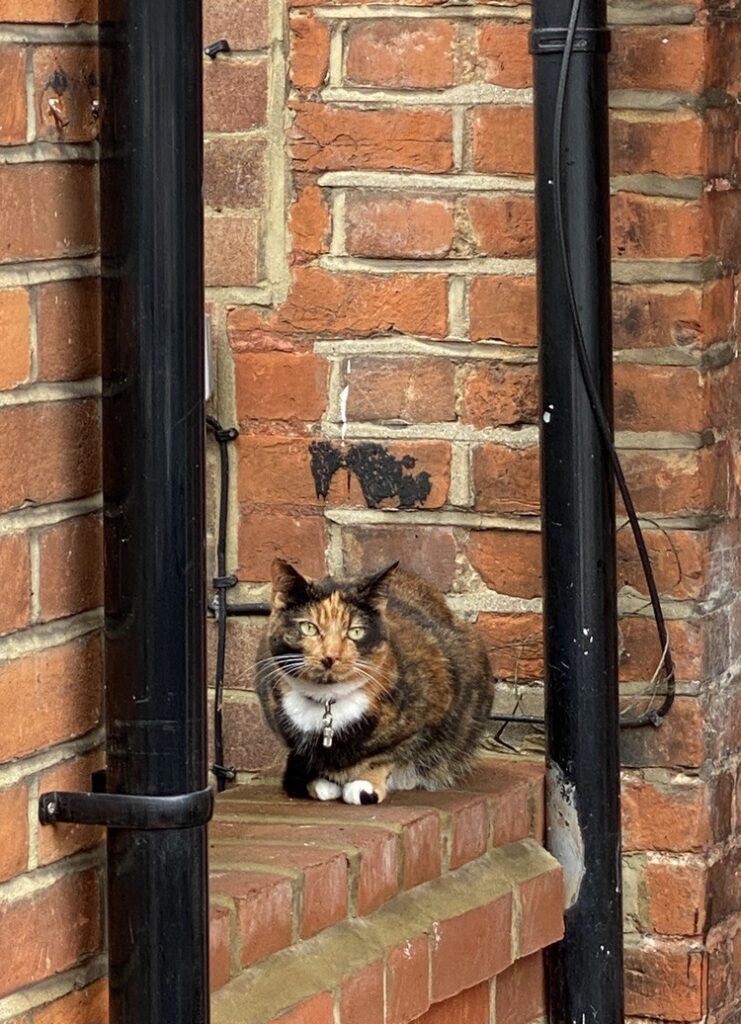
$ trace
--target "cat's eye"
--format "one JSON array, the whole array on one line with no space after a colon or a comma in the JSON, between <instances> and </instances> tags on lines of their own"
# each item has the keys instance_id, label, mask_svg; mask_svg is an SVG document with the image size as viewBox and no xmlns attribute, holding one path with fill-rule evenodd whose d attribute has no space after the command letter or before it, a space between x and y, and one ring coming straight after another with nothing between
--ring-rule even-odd
<instances>
[{"instance_id":1,"label":"cat's eye","mask_svg":"<svg viewBox=\"0 0 741 1024\"><path fill-rule=\"evenodd\" d=\"M304 620L299 623L300 634L307 637L317 636L319 632L318 627L312 622Z\"/></svg>"},{"instance_id":2,"label":"cat's eye","mask_svg":"<svg viewBox=\"0 0 741 1024\"><path fill-rule=\"evenodd\" d=\"M351 627L348 631L348 635L351 640L359 640L363 638L366 634L366 630L364 626L355 625Z\"/></svg>"}]
</instances>

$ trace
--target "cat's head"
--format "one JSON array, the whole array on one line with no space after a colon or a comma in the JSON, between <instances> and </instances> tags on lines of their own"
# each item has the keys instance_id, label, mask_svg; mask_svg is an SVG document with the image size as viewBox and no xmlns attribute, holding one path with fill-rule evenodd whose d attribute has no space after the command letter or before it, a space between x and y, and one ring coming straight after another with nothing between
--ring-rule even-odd
<instances>
[{"instance_id":1,"label":"cat's head","mask_svg":"<svg viewBox=\"0 0 741 1024\"><path fill-rule=\"evenodd\" d=\"M269 629L271 655L281 666L295 688L314 696L323 694L338 696L380 679L380 662L387 649L387 633L384 616L386 603L386 585L398 562L369 575L340 580L330 577L319 580L307 579L285 561L276 558L272 565L272 610Z\"/></svg>"}]
</instances>

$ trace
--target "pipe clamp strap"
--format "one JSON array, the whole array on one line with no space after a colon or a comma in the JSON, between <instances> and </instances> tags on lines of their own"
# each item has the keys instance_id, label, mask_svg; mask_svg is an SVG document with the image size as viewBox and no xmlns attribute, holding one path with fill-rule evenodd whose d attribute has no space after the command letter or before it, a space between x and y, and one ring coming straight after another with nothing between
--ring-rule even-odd
<instances>
[{"instance_id":1,"label":"pipe clamp strap","mask_svg":"<svg viewBox=\"0 0 741 1024\"><path fill-rule=\"evenodd\" d=\"M529 47L530 53L537 56L563 52L565 48L568 33L566 28L541 28L532 30L529 37ZM606 53L610 51L611 45L611 37L610 30L606 28L578 28L574 36L572 52L595 52Z\"/></svg>"},{"instance_id":2,"label":"pipe clamp strap","mask_svg":"<svg viewBox=\"0 0 741 1024\"><path fill-rule=\"evenodd\" d=\"M176 796L153 796L84 792L48 792L39 797L39 819L42 824L66 823L105 826L109 828L132 830L183 829L203 826L211 819L214 807L214 792L208 787L202 790Z\"/></svg>"}]
</instances>

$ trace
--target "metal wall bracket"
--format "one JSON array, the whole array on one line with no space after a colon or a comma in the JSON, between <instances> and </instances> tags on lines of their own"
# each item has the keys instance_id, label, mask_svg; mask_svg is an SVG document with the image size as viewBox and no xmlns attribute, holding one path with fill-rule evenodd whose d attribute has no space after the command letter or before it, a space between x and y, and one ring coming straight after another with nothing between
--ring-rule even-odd
<instances>
[{"instance_id":1,"label":"metal wall bracket","mask_svg":"<svg viewBox=\"0 0 741 1024\"><path fill-rule=\"evenodd\" d=\"M203 826L211 819L214 807L214 793L210 787L199 791L175 796L153 796L118 794L95 792L74 792L56 791L43 794L39 799L39 819L42 825L64 823L105 826L109 828L133 830L187 829Z\"/></svg>"},{"instance_id":2,"label":"metal wall bracket","mask_svg":"<svg viewBox=\"0 0 741 1024\"><path fill-rule=\"evenodd\" d=\"M564 52L568 33L566 28L541 28L532 30L529 37L529 47L530 53L536 56ZM605 28L577 28L574 37L572 51L576 53L583 52L595 52L608 53L611 48L611 37L610 30Z\"/></svg>"}]
</instances>

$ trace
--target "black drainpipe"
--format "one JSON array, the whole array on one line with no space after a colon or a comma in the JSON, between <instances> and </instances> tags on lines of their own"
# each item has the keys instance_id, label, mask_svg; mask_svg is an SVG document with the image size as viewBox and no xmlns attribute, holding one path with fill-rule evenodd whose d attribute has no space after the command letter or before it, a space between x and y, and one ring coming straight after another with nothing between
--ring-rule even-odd
<instances>
[{"instance_id":1,"label":"black drainpipe","mask_svg":"<svg viewBox=\"0 0 741 1024\"><path fill-rule=\"evenodd\" d=\"M606 0L534 0L531 48L534 55L541 394L542 508L549 848L564 865L568 900L564 938L549 955L550 1020L555 1024L623 1024L623 986L615 528L615 511L611 464L586 390L579 346L611 425L612 407L607 53Z\"/></svg>"},{"instance_id":2,"label":"black drainpipe","mask_svg":"<svg viewBox=\"0 0 741 1024\"><path fill-rule=\"evenodd\" d=\"M208 1020L207 821L213 804L206 773L204 513L204 437L201 32L201 0L105 0L101 5L101 48L103 156L101 170L104 355L105 652L107 776L92 794L45 794L41 800L43 821L98 821L108 825L107 902L111 1024L199 1024Z\"/></svg>"}]
</instances>

